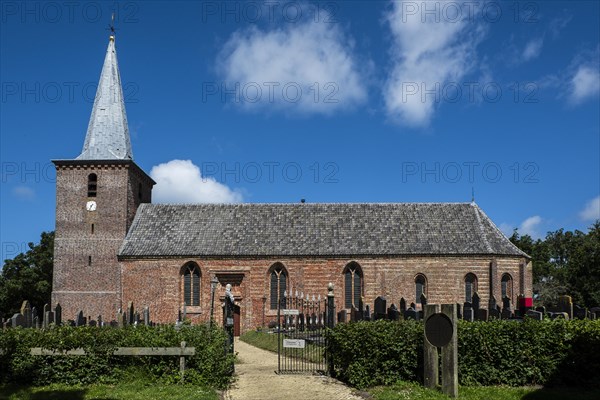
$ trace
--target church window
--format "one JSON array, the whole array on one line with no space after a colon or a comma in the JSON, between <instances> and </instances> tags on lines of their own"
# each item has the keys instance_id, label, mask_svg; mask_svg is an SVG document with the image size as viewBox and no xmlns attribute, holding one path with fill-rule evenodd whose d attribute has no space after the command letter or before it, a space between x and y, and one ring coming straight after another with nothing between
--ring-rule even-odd
<instances>
[{"instance_id":1,"label":"church window","mask_svg":"<svg viewBox=\"0 0 600 400\"><path fill-rule=\"evenodd\" d=\"M472 302L473 295L477 290L477 277L472 273L468 273L465 277L465 302Z\"/></svg>"},{"instance_id":2,"label":"church window","mask_svg":"<svg viewBox=\"0 0 600 400\"><path fill-rule=\"evenodd\" d=\"M502 298L508 297L508 298L512 299L513 291L513 280L510 274L506 273L502 275L501 282L501 290Z\"/></svg>"},{"instance_id":3,"label":"church window","mask_svg":"<svg viewBox=\"0 0 600 400\"><path fill-rule=\"evenodd\" d=\"M426 277L422 274L418 274L415 278L415 290L416 298L415 303L420 303L421 299L421 295L424 294L426 295Z\"/></svg>"},{"instance_id":4,"label":"church window","mask_svg":"<svg viewBox=\"0 0 600 400\"><path fill-rule=\"evenodd\" d=\"M284 294L287 288L287 272L281 263L278 263L273 265L270 269L270 309L274 310L278 308L279 301L284 298Z\"/></svg>"},{"instance_id":5,"label":"church window","mask_svg":"<svg viewBox=\"0 0 600 400\"><path fill-rule=\"evenodd\" d=\"M94 173L88 175L88 197L96 197L97 191L97 175Z\"/></svg>"},{"instance_id":6,"label":"church window","mask_svg":"<svg viewBox=\"0 0 600 400\"><path fill-rule=\"evenodd\" d=\"M183 300L187 306L200 306L200 279L201 275L199 266L195 263L191 262L184 266L183 271Z\"/></svg>"},{"instance_id":7,"label":"church window","mask_svg":"<svg viewBox=\"0 0 600 400\"><path fill-rule=\"evenodd\" d=\"M358 308L362 294L363 280L363 276L361 268L358 263L352 262L345 267L344 274L344 287L345 308L350 308L354 307Z\"/></svg>"}]
</instances>

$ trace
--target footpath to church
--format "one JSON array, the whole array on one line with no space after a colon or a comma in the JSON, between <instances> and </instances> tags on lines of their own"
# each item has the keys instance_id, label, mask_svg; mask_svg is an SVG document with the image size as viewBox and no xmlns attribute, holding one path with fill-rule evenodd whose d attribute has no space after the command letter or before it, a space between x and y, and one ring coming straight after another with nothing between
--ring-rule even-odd
<instances>
[{"instance_id":1,"label":"footpath to church","mask_svg":"<svg viewBox=\"0 0 600 400\"><path fill-rule=\"evenodd\" d=\"M236 339L235 346L239 361L236 365L236 380L232 386L224 395L225 400L279 400L286 399L309 400L364 400L364 398L354 394L351 389L338 381L327 377L312 375L304 375L276 374L278 359L276 354L255 347Z\"/></svg>"}]
</instances>

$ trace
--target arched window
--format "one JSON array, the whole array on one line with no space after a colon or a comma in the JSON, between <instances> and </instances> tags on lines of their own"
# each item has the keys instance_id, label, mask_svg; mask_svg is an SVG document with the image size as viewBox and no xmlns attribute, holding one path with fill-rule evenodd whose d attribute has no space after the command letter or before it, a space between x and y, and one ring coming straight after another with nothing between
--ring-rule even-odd
<instances>
[{"instance_id":1,"label":"arched window","mask_svg":"<svg viewBox=\"0 0 600 400\"><path fill-rule=\"evenodd\" d=\"M287 286L287 272L284 266L280 263L275 263L270 269L269 276L270 274L270 309L274 310L278 308L278 304L284 296Z\"/></svg>"},{"instance_id":2,"label":"arched window","mask_svg":"<svg viewBox=\"0 0 600 400\"><path fill-rule=\"evenodd\" d=\"M346 266L344 271L345 297L345 308L359 307L360 299L362 295L363 281L363 276L361 268L359 264L352 262Z\"/></svg>"},{"instance_id":3,"label":"arched window","mask_svg":"<svg viewBox=\"0 0 600 400\"><path fill-rule=\"evenodd\" d=\"M510 274L506 273L502 275L501 282L501 290L502 298L509 297L512 301L513 291L513 280Z\"/></svg>"},{"instance_id":4,"label":"arched window","mask_svg":"<svg viewBox=\"0 0 600 400\"><path fill-rule=\"evenodd\" d=\"M200 306L200 279L201 275L199 266L196 263L190 262L183 267L182 276L183 274L183 300L187 306Z\"/></svg>"},{"instance_id":5,"label":"arched window","mask_svg":"<svg viewBox=\"0 0 600 400\"><path fill-rule=\"evenodd\" d=\"M415 303L420 303L421 299L421 295L423 294L427 295L426 292L426 277L422 274L417 274L415 278L415 289L416 299Z\"/></svg>"},{"instance_id":6,"label":"arched window","mask_svg":"<svg viewBox=\"0 0 600 400\"><path fill-rule=\"evenodd\" d=\"M473 295L477 290L477 276L472 273L468 273L465 277L464 281L465 283L465 302L472 302L472 299Z\"/></svg>"},{"instance_id":7,"label":"arched window","mask_svg":"<svg viewBox=\"0 0 600 400\"><path fill-rule=\"evenodd\" d=\"M97 191L97 175L94 173L92 173L88 175L88 197L96 197Z\"/></svg>"}]
</instances>

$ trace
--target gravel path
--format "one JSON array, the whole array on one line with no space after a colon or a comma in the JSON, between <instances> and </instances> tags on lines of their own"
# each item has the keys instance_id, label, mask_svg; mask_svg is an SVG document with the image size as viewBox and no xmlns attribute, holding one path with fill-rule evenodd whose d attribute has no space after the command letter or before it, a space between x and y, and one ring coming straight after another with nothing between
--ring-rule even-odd
<instances>
[{"instance_id":1,"label":"gravel path","mask_svg":"<svg viewBox=\"0 0 600 400\"><path fill-rule=\"evenodd\" d=\"M364 400L354 393L353 395L352 390L338 381L327 377L306 375L277 375L277 354L262 350L236 339L235 346L239 361L236 365L236 380L231 388L225 394L225 400L286 400L290 399L297 400Z\"/></svg>"}]
</instances>

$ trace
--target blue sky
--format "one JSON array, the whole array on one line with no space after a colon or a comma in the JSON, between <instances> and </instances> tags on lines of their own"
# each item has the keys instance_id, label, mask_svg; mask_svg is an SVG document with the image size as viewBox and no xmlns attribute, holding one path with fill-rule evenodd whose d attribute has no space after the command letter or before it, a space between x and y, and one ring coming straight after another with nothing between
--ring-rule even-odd
<instances>
[{"instance_id":1,"label":"blue sky","mask_svg":"<svg viewBox=\"0 0 600 400\"><path fill-rule=\"evenodd\" d=\"M310 202L467 202L474 190L476 201L505 233L515 227L536 237L560 228L585 230L600 214L600 37L598 1L566 1L511 2L497 1L403 1L251 2L217 1L39 2L1 1L0 75L1 237L3 258L13 257L31 241L37 241L41 231L54 229L55 175L50 160L75 158L81 152L96 87L108 42L110 14L116 9L117 50L135 161L159 182L153 194L155 202L297 202L303 198Z\"/></svg>"}]
</instances>

